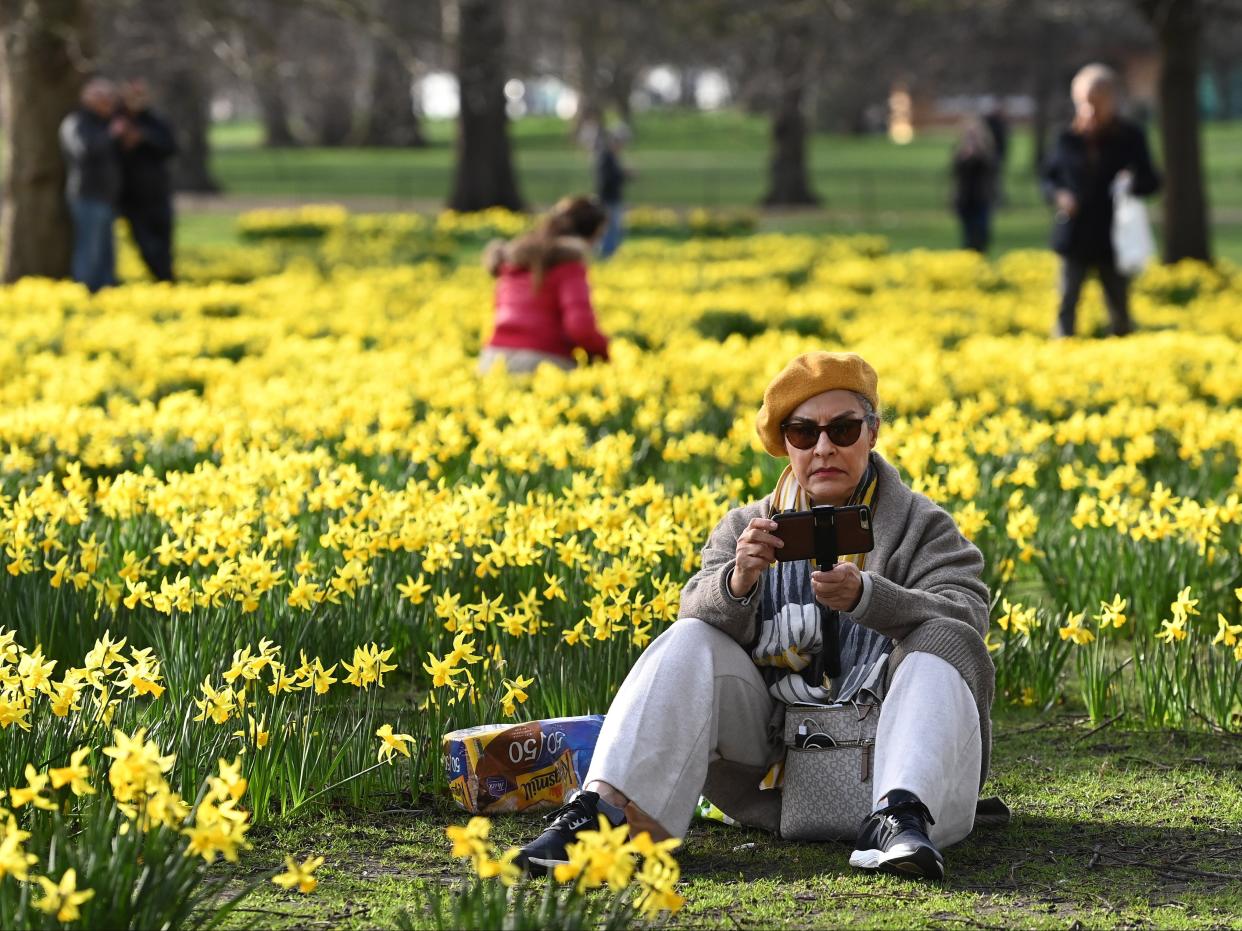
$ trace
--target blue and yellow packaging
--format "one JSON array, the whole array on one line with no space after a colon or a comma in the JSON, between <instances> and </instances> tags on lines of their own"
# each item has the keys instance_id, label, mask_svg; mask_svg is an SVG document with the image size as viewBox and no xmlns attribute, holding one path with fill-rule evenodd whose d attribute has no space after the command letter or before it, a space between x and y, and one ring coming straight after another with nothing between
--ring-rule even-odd
<instances>
[{"instance_id":1,"label":"blue and yellow packaging","mask_svg":"<svg viewBox=\"0 0 1242 931\"><path fill-rule=\"evenodd\" d=\"M580 787L589 767L604 718L601 714L536 721L515 725L484 725L458 730L443 736L442 745L449 787L455 801L468 812L482 814L548 809L561 806L572 790Z\"/></svg>"}]
</instances>

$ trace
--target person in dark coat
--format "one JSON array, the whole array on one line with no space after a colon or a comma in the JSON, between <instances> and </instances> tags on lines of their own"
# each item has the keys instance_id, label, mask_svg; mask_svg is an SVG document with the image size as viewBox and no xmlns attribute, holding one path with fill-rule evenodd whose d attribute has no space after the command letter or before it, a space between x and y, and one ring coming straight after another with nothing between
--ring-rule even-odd
<instances>
[{"instance_id":1,"label":"person in dark coat","mask_svg":"<svg viewBox=\"0 0 1242 931\"><path fill-rule=\"evenodd\" d=\"M623 204L624 188L631 175L621 163L620 154L626 142L627 133L619 127L601 132L596 163L596 192L607 213L606 226L599 245L600 258L608 258L618 249L622 238Z\"/></svg>"},{"instance_id":2,"label":"person in dark coat","mask_svg":"<svg viewBox=\"0 0 1242 931\"><path fill-rule=\"evenodd\" d=\"M987 253L990 244L991 216L995 204L997 164L991 137L984 123L976 118L966 124L953 157L952 168L954 183L954 208L960 220L962 232L962 248Z\"/></svg>"},{"instance_id":3,"label":"person in dark coat","mask_svg":"<svg viewBox=\"0 0 1242 931\"><path fill-rule=\"evenodd\" d=\"M1083 282L1093 268L1100 277L1114 335L1124 335L1132 330L1128 306L1128 278L1117 270L1112 241L1114 184L1127 188L1132 195L1150 195L1161 187L1142 128L1119 116L1117 82L1113 70L1095 63L1081 69L1072 81L1071 92L1075 108L1074 121L1060 135L1042 170L1042 185L1046 198L1055 205L1056 215L1051 238L1052 249L1062 257L1060 306L1054 336L1071 336L1074 332L1077 305Z\"/></svg>"},{"instance_id":4,"label":"person in dark coat","mask_svg":"<svg viewBox=\"0 0 1242 931\"><path fill-rule=\"evenodd\" d=\"M1009 148L1010 132L1009 124L1003 102L997 102L989 111L983 120L992 140L996 164L994 202L994 206L1003 206L1006 201L1004 179Z\"/></svg>"},{"instance_id":5,"label":"person in dark coat","mask_svg":"<svg viewBox=\"0 0 1242 931\"><path fill-rule=\"evenodd\" d=\"M102 78L92 78L82 87L80 107L64 117L59 128L59 138L66 169L66 197L73 223L72 277L93 292L116 283L114 234L113 226L121 183L121 175L117 141L124 129L124 123L116 115L117 95L114 83Z\"/></svg>"},{"instance_id":6,"label":"person in dark coat","mask_svg":"<svg viewBox=\"0 0 1242 931\"><path fill-rule=\"evenodd\" d=\"M123 86L125 129L120 138L122 179L119 210L129 224L132 235L144 261L154 278L159 281L173 281L173 236L174 220L171 183L168 162L178 152L171 126L151 109L147 84L142 79L132 79Z\"/></svg>"}]
</instances>

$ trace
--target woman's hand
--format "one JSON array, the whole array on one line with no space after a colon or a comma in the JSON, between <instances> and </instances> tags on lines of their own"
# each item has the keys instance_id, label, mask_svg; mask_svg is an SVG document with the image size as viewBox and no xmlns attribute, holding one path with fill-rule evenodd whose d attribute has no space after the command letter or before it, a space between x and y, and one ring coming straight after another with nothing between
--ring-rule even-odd
<instances>
[{"instance_id":1,"label":"woman's hand","mask_svg":"<svg viewBox=\"0 0 1242 931\"><path fill-rule=\"evenodd\" d=\"M776 549L783 547L783 541L772 533L778 528L777 522L766 518L753 518L739 537L736 548L736 561L729 587L735 598L744 598L758 581L762 572L766 570L776 558Z\"/></svg>"},{"instance_id":2,"label":"woman's hand","mask_svg":"<svg viewBox=\"0 0 1242 931\"><path fill-rule=\"evenodd\" d=\"M1055 192L1054 201L1057 212L1068 217L1072 217L1078 212L1078 202L1076 197L1071 191L1064 189L1059 189Z\"/></svg>"},{"instance_id":3,"label":"woman's hand","mask_svg":"<svg viewBox=\"0 0 1242 931\"><path fill-rule=\"evenodd\" d=\"M831 571L813 571L811 575L813 592L817 602L832 610L848 612L856 606L861 598L863 587L861 573L857 566L849 562L837 563Z\"/></svg>"}]
</instances>

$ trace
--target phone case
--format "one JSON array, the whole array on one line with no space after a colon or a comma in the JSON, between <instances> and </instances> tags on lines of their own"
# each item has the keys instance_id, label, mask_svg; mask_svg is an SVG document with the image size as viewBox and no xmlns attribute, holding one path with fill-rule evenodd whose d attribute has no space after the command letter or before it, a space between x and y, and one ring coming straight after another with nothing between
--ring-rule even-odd
<instances>
[{"instance_id":1,"label":"phone case","mask_svg":"<svg viewBox=\"0 0 1242 931\"><path fill-rule=\"evenodd\" d=\"M785 545L776 550L776 559L781 562L811 559L815 558L814 537L814 516L812 511L792 511L773 514L772 519L779 523L775 535L782 539ZM865 504L834 509L834 522L839 556L870 552L874 547L870 509Z\"/></svg>"}]
</instances>

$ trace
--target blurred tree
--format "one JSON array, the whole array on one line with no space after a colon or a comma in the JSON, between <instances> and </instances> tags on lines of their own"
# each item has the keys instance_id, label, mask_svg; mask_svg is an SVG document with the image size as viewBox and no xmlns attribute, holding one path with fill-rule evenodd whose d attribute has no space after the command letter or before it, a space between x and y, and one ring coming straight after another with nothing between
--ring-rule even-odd
<instances>
[{"instance_id":1,"label":"blurred tree","mask_svg":"<svg viewBox=\"0 0 1242 931\"><path fill-rule=\"evenodd\" d=\"M605 110L611 106L622 123L633 126L631 102L639 76L644 69L657 64L676 64L686 56L686 48L677 49L670 39L666 26L669 20L662 7L648 0L599 0L592 4L561 0L561 14L569 26L564 39L568 45L569 81L579 95L579 104L573 123L574 133L589 125L601 126L605 121Z\"/></svg>"},{"instance_id":2,"label":"blurred tree","mask_svg":"<svg viewBox=\"0 0 1242 931\"><path fill-rule=\"evenodd\" d=\"M604 112L603 89L604 80L600 63L600 48L603 40L600 19L594 5L575 3L571 0L565 7L568 36L569 81L578 94L578 102L571 125L571 133L575 138L603 125Z\"/></svg>"},{"instance_id":3,"label":"blurred tree","mask_svg":"<svg viewBox=\"0 0 1242 931\"><path fill-rule=\"evenodd\" d=\"M460 211L474 211L496 206L519 210L524 208L513 166L504 88L507 72L505 3L500 0L444 0L444 30L456 49L456 69L460 92L460 111L458 119L454 179L448 207Z\"/></svg>"},{"instance_id":4,"label":"blurred tree","mask_svg":"<svg viewBox=\"0 0 1242 931\"><path fill-rule=\"evenodd\" d=\"M686 0L672 8L670 30L687 47L715 47L714 61L722 62L736 89L735 96L745 109L771 115L771 140L767 191L762 202L769 206L816 205L820 200L810 184L807 154L809 127L806 113L808 93L825 63L823 53L828 29L842 28L853 12L852 0L785 0L778 4L756 4L742 0Z\"/></svg>"},{"instance_id":5,"label":"blurred tree","mask_svg":"<svg viewBox=\"0 0 1242 931\"><path fill-rule=\"evenodd\" d=\"M404 0L373 0L370 6L371 19L367 26L372 46L371 74L363 102L365 112L360 144L366 146L415 147L426 145L419 116L414 107L412 89L417 61L416 42L421 35L437 36L439 29L439 4Z\"/></svg>"},{"instance_id":6,"label":"blurred tree","mask_svg":"<svg viewBox=\"0 0 1242 931\"><path fill-rule=\"evenodd\" d=\"M365 114L363 85L368 73L373 46L361 15L364 11L356 0L345 0L341 3L301 2L282 32L282 55L288 79L283 84L294 134L308 145L333 147L358 144Z\"/></svg>"},{"instance_id":7,"label":"blurred tree","mask_svg":"<svg viewBox=\"0 0 1242 931\"><path fill-rule=\"evenodd\" d=\"M6 283L28 275L66 277L70 270L72 229L64 194L65 172L59 146L59 123L77 104L81 84L90 69L93 35L87 0L0 0L0 32L3 44L0 65L0 111L2 115L4 180L0 219L0 275Z\"/></svg>"},{"instance_id":8,"label":"blurred tree","mask_svg":"<svg viewBox=\"0 0 1242 931\"><path fill-rule=\"evenodd\" d=\"M231 68L252 87L263 124L265 144L272 146L309 145L415 146L424 144L421 123L413 105L412 85L417 62L430 56L440 40L438 0L194 0L214 7L213 19L231 24L220 47L228 48Z\"/></svg>"},{"instance_id":9,"label":"blurred tree","mask_svg":"<svg viewBox=\"0 0 1242 931\"><path fill-rule=\"evenodd\" d=\"M809 4L799 4L805 10L796 12L791 4L774 17L771 66L774 77L775 99L772 114L768 188L762 203L768 206L815 205L820 202L810 183L807 162L807 143L808 129L804 106L813 58L812 54L813 30L805 17L810 14Z\"/></svg>"},{"instance_id":10,"label":"blurred tree","mask_svg":"<svg viewBox=\"0 0 1242 931\"><path fill-rule=\"evenodd\" d=\"M282 35L294 11L287 0L253 0L245 4L239 4L226 12L237 26L235 31L239 50L237 58L254 93L263 130L264 146L276 148L292 146L298 143L291 130L288 104L283 75L286 65L281 45Z\"/></svg>"},{"instance_id":11,"label":"blurred tree","mask_svg":"<svg viewBox=\"0 0 1242 931\"><path fill-rule=\"evenodd\" d=\"M170 166L175 190L203 193L217 193L219 186L211 173L209 136L213 67L216 63L214 47L215 28L207 16L210 8L199 2L184 2L170 5L162 0L95 0L99 53L95 67L113 79L141 76L149 82L155 106L170 120L180 150Z\"/></svg>"},{"instance_id":12,"label":"blurred tree","mask_svg":"<svg viewBox=\"0 0 1242 931\"><path fill-rule=\"evenodd\" d=\"M1161 54L1161 71L1159 81L1160 131L1165 164L1163 259L1167 264L1186 258L1211 261L1211 250L1201 146L1201 123L1199 106L1200 46L1208 2L1204 0L1135 0L1155 31Z\"/></svg>"}]
</instances>

